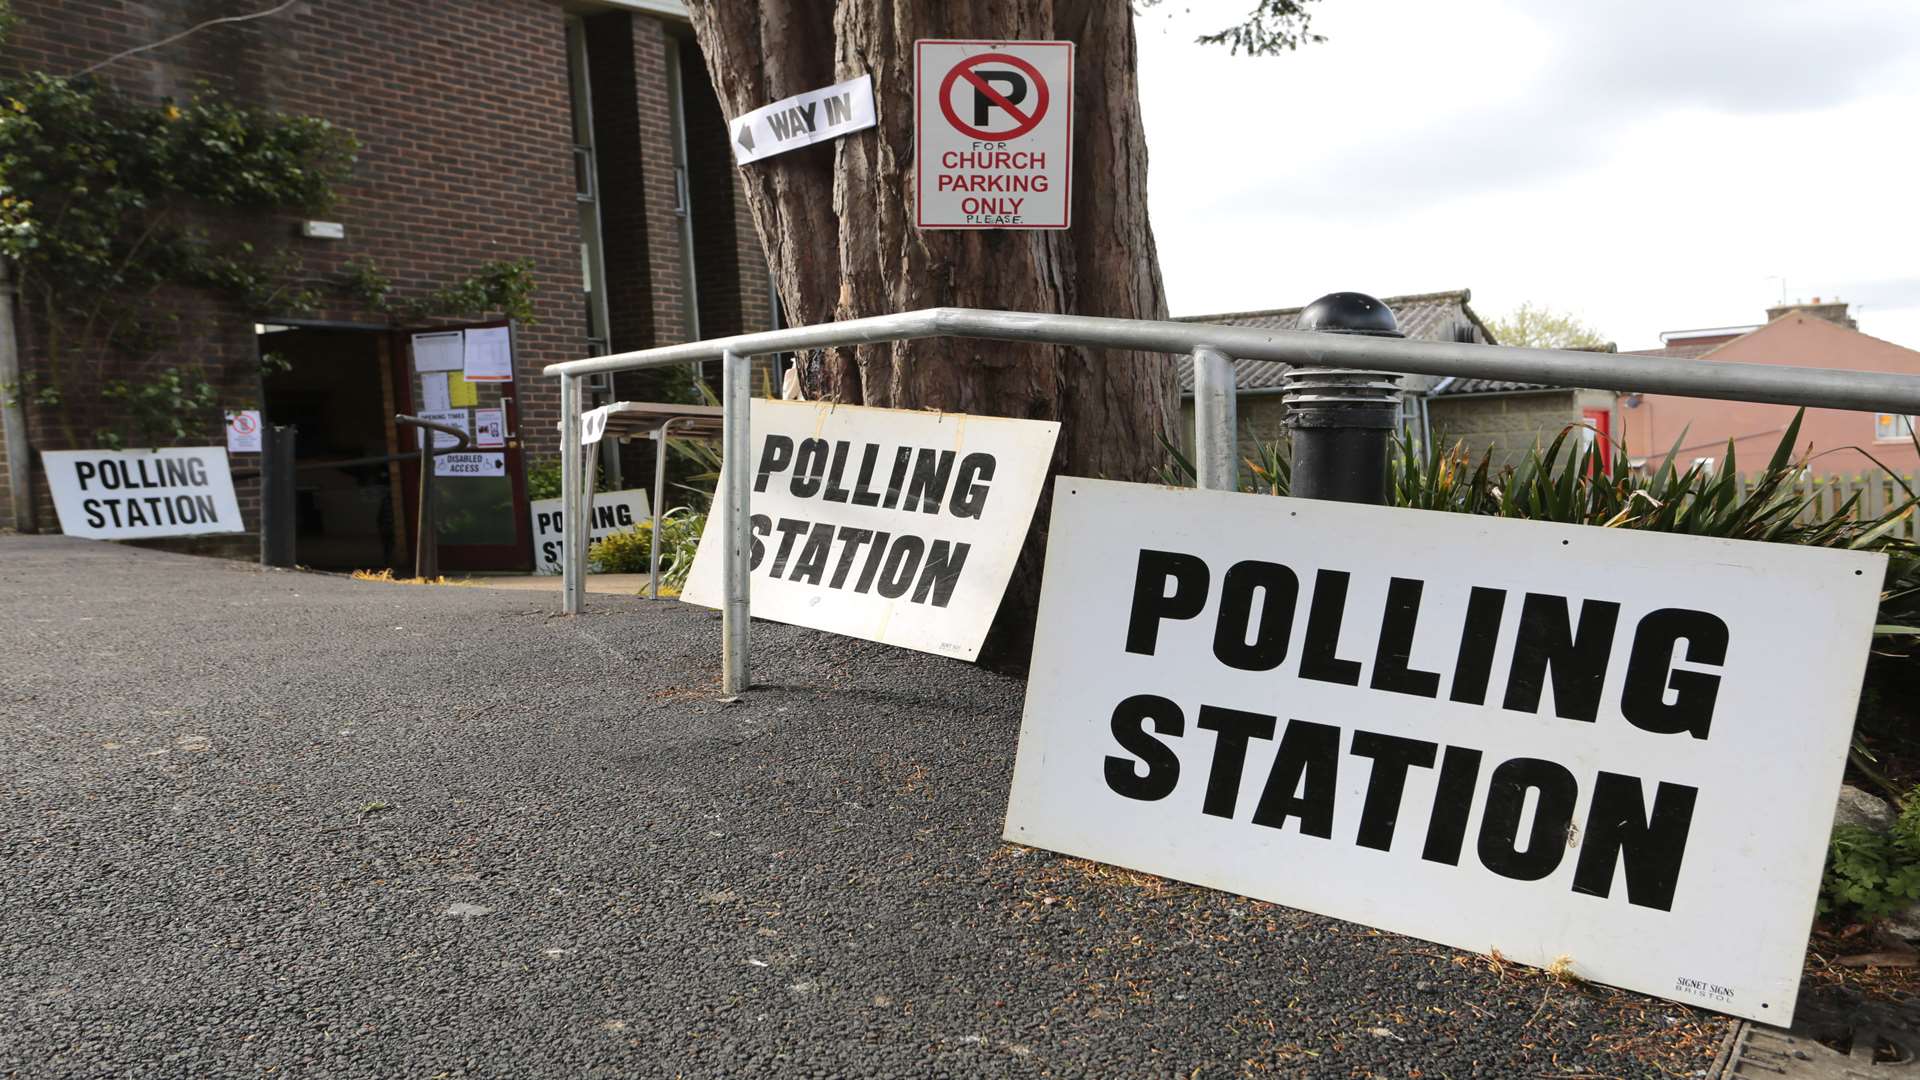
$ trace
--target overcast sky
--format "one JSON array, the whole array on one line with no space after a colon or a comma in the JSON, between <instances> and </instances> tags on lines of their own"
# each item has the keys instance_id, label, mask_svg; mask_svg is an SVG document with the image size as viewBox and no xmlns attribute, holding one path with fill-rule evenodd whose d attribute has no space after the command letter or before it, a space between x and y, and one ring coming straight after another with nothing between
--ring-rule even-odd
<instances>
[{"instance_id":1,"label":"overcast sky","mask_svg":"<svg viewBox=\"0 0 1920 1080\"><path fill-rule=\"evenodd\" d=\"M1338 288L1388 295L1471 287L1475 311L1490 319L1526 300L1575 313L1625 349L1654 347L1662 330L1759 323L1779 299L1839 298L1853 303L1863 331L1920 349L1920 3L1908 0L1320 0L1313 25L1330 40L1281 57L1254 59L1191 43L1195 32L1233 21L1253 0L1169 0L1139 16L1140 86L1150 154L1151 211L1174 315L1295 306Z\"/></svg>"}]
</instances>

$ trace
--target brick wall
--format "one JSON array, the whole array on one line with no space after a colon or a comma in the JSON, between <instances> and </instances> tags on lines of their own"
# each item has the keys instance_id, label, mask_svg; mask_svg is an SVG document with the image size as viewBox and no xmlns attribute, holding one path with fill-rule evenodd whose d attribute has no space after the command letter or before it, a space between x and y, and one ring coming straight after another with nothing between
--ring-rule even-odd
<instances>
[{"instance_id":1,"label":"brick wall","mask_svg":"<svg viewBox=\"0 0 1920 1080\"><path fill-rule=\"evenodd\" d=\"M328 218L346 225L346 241L299 240L296 220L213 223L264 242L289 241L315 282L335 283L347 261L370 261L394 280L396 297L414 296L457 282L490 260L531 258L538 283L535 323L518 334L517 374L523 433L532 452L557 450L557 386L537 373L547 363L579 356L584 347L577 212L574 206L564 13L546 0L445 0L432 4L394 4L373 0L331 0L296 6L269 18L208 28L177 43L111 65L100 73L136 95L185 97L198 81L264 107L323 116L361 139L360 160ZM118 51L162 39L206 19L256 9L255 5L199 0L14 0L15 27L0 51L0 64L12 71L72 72ZM248 404L259 395L253 321L274 312L251 312L197 295L175 299L189 326L178 347L124 369L132 377L168 366L203 362L224 403ZM70 445L53 416L36 414L30 427L36 448ZM385 318L336 297L318 317L379 324ZM241 485L250 523L258 504L252 482ZM205 442L221 443L218 416L208 417ZM24 363L33 364L33 326L26 327ZM43 524L52 525L51 503L40 500Z\"/></svg>"},{"instance_id":2,"label":"brick wall","mask_svg":"<svg viewBox=\"0 0 1920 1080\"><path fill-rule=\"evenodd\" d=\"M1447 449L1462 440L1475 463L1491 448L1493 468L1519 464L1536 445L1546 447L1566 426L1582 422L1581 391L1556 390L1543 392L1498 394L1482 396L1441 396L1430 400L1430 421L1436 445Z\"/></svg>"}]
</instances>

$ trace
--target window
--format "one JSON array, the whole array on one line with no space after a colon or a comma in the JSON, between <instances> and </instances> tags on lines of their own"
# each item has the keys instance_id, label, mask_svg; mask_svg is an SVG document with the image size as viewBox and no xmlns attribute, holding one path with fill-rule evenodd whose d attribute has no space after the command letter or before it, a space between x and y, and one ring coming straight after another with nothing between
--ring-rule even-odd
<instances>
[{"instance_id":1,"label":"window","mask_svg":"<svg viewBox=\"0 0 1920 1080\"><path fill-rule=\"evenodd\" d=\"M1913 435L1915 417L1901 414L1877 413L1874 418L1874 438L1876 442L1887 443L1909 442Z\"/></svg>"}]
</instances>

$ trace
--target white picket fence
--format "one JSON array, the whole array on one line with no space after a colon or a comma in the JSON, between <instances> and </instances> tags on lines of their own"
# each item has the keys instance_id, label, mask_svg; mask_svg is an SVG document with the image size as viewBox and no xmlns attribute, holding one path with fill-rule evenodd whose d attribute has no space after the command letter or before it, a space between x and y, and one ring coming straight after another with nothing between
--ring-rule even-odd
<instances>
[{"instance_id":1,"label":"white picket fence","mask_svg":"<svg viewBox=\"0 0 1920 1080\"><path fill-rule=\"evenodd\" d=\"M1898 476L1882 471L1854 475L1801 476L1793 487L1799 499L1813 499L1807 510L1800 515L1800 520L1809 521L1831 517L1855 495L1860 496L1853 508L1855 518L1870 520L1904 504L1911 498L1908 488L1920 493L1920 480L1911 474ZM1920 508L1916 510L1892 531L1894 535L1920 541ZM1744 476L1737 478L1737 488L1743 499L1751 491L1754 477Z\"/></svg>"}]
</instances>

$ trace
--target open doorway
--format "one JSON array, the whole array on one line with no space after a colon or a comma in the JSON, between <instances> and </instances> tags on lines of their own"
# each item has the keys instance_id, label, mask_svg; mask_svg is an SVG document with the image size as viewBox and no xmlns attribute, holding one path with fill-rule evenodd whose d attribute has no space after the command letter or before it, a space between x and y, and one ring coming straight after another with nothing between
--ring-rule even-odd
<instances>
[{"instance_id":1,"label":"open doorway","mask_svg":"<svg viewBox=\"0 0 1920 1080\"><path fill-rule=\"evenodd\" d=\"M331 570L394 568L409 562L399 511L397 474L385 458L396 450L386 330L265 325L258 328L264 378L263 408L266 424L295 427L296 560L302 565Z\"/></svg>"}]
</instances>

